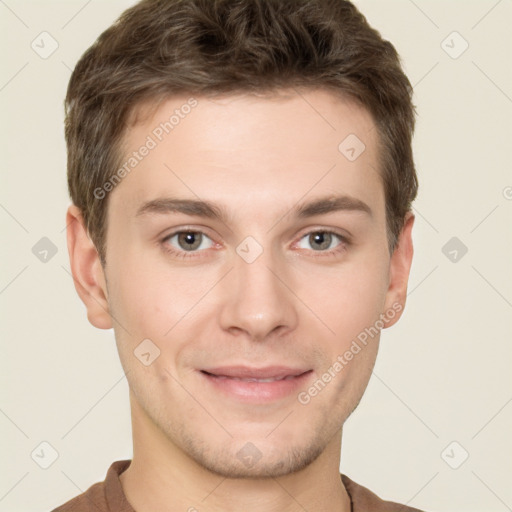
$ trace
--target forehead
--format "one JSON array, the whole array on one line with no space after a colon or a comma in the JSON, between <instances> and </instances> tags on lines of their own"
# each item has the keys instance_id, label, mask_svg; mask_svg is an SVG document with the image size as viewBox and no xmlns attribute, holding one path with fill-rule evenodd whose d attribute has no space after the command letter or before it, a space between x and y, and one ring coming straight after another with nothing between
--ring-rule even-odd
<instances>
[{"instance_id":1,"label":"forehead","mask_svg":"<svg viewBox=\"0 0 512 512\"><path fill-rule=\"evenodd\" d=\"M122 164L130 163L122 181L112 193L112 201L131 213L144 202L166 196L197 197L226 203L247 210L250 201L259 202L260 210L284 203L288 206L307 194L346 193L367 202L382 203L382 186L378 170L377 133L373 120L367 111L353 102L321 90L311 91L287 90L272 96L258 96L246 94L228 95L220 97L177 96L140 110L138 122L128 128L124 139Z\"/></svg>"}]
</instances>

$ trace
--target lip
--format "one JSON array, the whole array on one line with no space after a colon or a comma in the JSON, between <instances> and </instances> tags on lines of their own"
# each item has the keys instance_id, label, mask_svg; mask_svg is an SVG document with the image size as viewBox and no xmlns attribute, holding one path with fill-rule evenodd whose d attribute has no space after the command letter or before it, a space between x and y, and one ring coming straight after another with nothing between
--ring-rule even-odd
<instances>
[{"instance_id":1,"label":"lip","mask_svg":"<svg viewBox=\"0 0 512 512\"><path fill-rule=\"evenodd\" d=\"M216 390L220 391L224 394L239 401L250 403L264 403L282 399L297 391L298 388L304 386L314 370L279 366L272 366L261 368L254 368L242 366L230 366L205 369L199 371L200 375Z\"/></svg>"},{"instance_id":2,"label":"lip","mask_svg":"<svg viewBox=\"0 0 512 512\"><path fill-rule=\"evenodd\" d=\"M253 368L245 366L227 366L221 367L207 368L200 370L217 376L223 376L227 377L245 379L249 378L258 379L265 379L269 378L280 379L290 376L296 377L309 370L307 369L295 368L283 366L270 366L262 368Z\"/></svg>"}]
</instances>

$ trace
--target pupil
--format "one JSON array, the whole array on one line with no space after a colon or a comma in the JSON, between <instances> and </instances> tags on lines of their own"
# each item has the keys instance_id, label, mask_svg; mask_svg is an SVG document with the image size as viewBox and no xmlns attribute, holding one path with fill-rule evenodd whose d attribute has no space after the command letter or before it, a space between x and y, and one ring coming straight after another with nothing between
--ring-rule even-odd
<instances>
[{"instance_id":1,"label":"pupil","mask_svg":"<svg viewBox=\"0 0 512 512\"><path fill-rule=\"evenodd\" d=\"M200 238L199 233L188 232L184 233L181 233L178 238L180 245L184 249L193 249L197 248L200 244Z\"/></svg>"},{"instance_id":2,"label":"pupil","mask_svg":"<svg viewBox=\"0 0 512 512\"><path fill-rule=\"evenodd\" d=\"M325 249L329 247L331 242L331 234L322 232L318 233L316 233L312 235L311 234L312 241L312 243L313 248L316 243L320 246L319 249Z\"/></svg>"}]
</instances>

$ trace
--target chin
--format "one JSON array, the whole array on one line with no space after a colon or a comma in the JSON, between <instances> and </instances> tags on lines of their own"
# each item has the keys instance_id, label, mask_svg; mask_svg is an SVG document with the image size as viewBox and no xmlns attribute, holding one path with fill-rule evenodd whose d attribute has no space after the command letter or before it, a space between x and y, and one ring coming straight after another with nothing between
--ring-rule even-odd
<instances>
[{"instance_id":1,"label":"chin","mask_svg":"<svg viewBox=\"0 0 512 512\"><path fill-rule=\"evenodd\" d=\"M307 444L303 438L301 444L285 446L281 440L272 442L264 437L257 439L253 438L254 442L249 439L233 439L225 440L223 445L217 442L211 441L211 448L205 451L204 447L207 442L197 443L197 439L186 436L182 448L197 464L214 474L231 479L267 479L280 477L299 472L314 462L326 448L327 442L319 438Z\"/></svg>"}]
</instances>

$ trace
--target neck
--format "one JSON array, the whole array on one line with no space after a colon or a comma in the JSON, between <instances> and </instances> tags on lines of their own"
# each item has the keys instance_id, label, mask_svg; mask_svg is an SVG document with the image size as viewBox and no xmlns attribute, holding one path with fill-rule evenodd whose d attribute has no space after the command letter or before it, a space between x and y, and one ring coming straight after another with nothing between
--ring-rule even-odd
<instances>
[{"instance_id":1,"label":"neck","mask_svg":"<svg viewBox=\"0 0 512 512\"><path fill-rule=\"evenodd\" d=\"M231 479L215 474L198 464L159 430L149 418L139 409L134 413L137 407L132 400L133 459L129 467L120 477L122 487L129 502L137 512L148 512L152 511L171 512L178 510L193 512L204 510L211 512L235 512L242 508L246 512L288 512L300 510L331 512L351 512L350 499L343 485L339 473L341 442L341 430L331 441L326 448L314 462L300 471L277 478Z\"/></svg>"}]
</instances>

